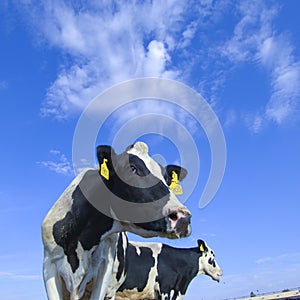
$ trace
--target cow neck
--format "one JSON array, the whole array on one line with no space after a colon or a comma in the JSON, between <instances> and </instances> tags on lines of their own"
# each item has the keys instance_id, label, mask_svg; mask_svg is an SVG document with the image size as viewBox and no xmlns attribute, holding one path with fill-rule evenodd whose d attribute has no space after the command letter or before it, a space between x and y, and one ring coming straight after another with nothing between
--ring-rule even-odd
<instances>
[{"instance_id":1,"label":"cow neck","mask_svg":"<svg viewBox=\"0 0 300 300\"><path fill-rule=\"evenodd\" d=\"M70 210L65 217L54 224L53 229L53 235L57 244L63 248L69 262L74 273L79 266L79 259L76 250L80 243L81 247L86 251L90 250L95 246L99 245L102 235L103 235L112 229L114 220L98 211L86 198L79 185L75 189L72 195L72 205Z\"/></svg>"}]
</instances>

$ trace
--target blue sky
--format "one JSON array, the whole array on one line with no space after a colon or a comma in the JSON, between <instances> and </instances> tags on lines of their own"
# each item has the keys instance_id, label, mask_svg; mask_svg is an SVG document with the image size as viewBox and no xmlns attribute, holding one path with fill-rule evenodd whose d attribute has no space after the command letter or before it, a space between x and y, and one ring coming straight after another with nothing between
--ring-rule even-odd
<instances>
[{"instance_id":1,"label":"blue sky","mask_svg":"<svg viewBox=\"0 0 300 300\"><path fill-rule=\"evenodd\" d=\"M299 130L300 122L300 27L298 17L300 3L296 0L280 1L135 1L125 1L114 5L109 1L90 1L88 5L81 1L0 1L1 66L0 71L1 119L1 146L0 226L1 230L0 267L0 299L46 299L41 275L43 250L41 240L40 225L46 213L74 177L72 161L72 141L77 122L84 108L97 95L113 85L129 79L150 76L174 79L191 87L202 95L216 112L223 129L227 147L227 163L222 185L211 203L203 209L199 209L198 200L208 176L210 164L209 146L200 127L191 125L191 131L201 155L201 164L197 188L185 203L193 214L191 237L176 241L162 240L178 247L195 246L197 238L204 238L215 251L224 274L220 285L201 275L190 284L186 299L222 299L246 295L253 291L265 292L300 286L299 198L300 152ZM152 154L161 154L169 164L178 161L175 151L166 146L162 138L143 136L151 145ZM129 109L132 116L138 116L142 107L134 107ZM111 133L108 126L103 138L110 139ZM119 120L126 107L112 120ZM183 186L191 180L187 176ZM170 116L176 108L170 107Z\"/></svg>"}]
</instances>

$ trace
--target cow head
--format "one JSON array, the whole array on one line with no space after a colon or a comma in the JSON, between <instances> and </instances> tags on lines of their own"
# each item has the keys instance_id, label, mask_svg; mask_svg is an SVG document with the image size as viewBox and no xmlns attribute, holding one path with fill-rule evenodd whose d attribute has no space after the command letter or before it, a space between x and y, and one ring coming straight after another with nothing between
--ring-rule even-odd
<instances>
[{"instance_id":1,"label":"cow head","mask_svg":"<svg viewBox=\"0 0 300 300\"><path fill-rule=\"evenodd\" d=\"M112 147L108 146L97 146L97 156L99 163L99 172L102 180L111 193L111 199L116 198L126 200L127 205L122 209L118 201L117 207L111 206L117 219L122 220L122 224L127 228L125 229L143 236L164 236L170 238L176 238L188 236L190 233L190 222L191 214L186 207L181 204L170 187L172 180L172 176L180 181L186 176L187 171L180 167L173 165L162 167L148 155L148 148L146 143L138 142L127 148L125 152L117 155ZM134 217L134 221L126 221L126 213ZM123 213L125 220L119 217ZM130 205L133 205L134 209L129 209ZM136 209L137 206L141 207Z\"/></svg>"},{"instance_id":2,"label":"cow head","mask_svg":"<svg viewBox=\"0 0 300 300\"><path fill-rule=\"evenodd\" d=\"M215 256L213 250L202 240L198 240L198 250L200 251L199 264L199 269L198 274L205 274L209 276L214 280L215 280L219 282L220 280L219 276L222 276L222 271L215 259Z\"/></svg>"}]
</instances>

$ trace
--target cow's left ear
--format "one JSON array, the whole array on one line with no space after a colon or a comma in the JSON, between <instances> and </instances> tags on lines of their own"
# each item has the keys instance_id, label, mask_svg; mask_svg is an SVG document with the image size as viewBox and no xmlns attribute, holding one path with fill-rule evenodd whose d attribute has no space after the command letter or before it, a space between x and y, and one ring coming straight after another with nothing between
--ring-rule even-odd
<instances>
[{"instance_id":1,"label":"cow's left ear","mask_svg":"<svg viewBox=\"0 0 300 300\"><path fill-rule=\"evenodd\" d=\"M206 252L208 249L204 241L199 239L198 241L198 245L200 252Z\"/></svg>"},{"instance_id":2,"label":"cow's left ear","mask_svg":"<svg viewBox=\"0 0 300 300\"><path fill-rule=\"evenodd\" d=\"M178 176L178 180L181 181L185 178L187 174L187 170L186 169L179 166L173 165L167 165L165 168L165 172L164 177L166 181L167 184L170 185L173 177L173 171Z\"/></svg>"},{"instance_id":3,"label":"cow's left ear","mask_svg":"<svg viewBox=\"0 0 300 300\"><path fill-rule=\"evenodd\" d=\"M114 150L111 146L103 145L99 145L101 146L97 146L97 157L99 164L98 170L102 177L103 177L107 180L111 179L110 178L114 173L113 163L112 162L115 158L116 154Z\"/></svg>"}]
</instances>

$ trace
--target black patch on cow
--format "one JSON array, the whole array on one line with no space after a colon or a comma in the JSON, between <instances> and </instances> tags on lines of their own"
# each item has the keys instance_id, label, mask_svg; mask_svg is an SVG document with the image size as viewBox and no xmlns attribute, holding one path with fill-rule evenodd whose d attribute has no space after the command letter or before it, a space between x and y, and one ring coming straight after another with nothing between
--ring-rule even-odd
<instances>
[{"instance_id":1,"label":"black patch on cow","mask_svg":"<svg viewBox=\"0 0 300 300\"><path fill-rule=\"evenodd\" d=\"M137 254L136 247L132 245L128 244L126 260L127 260L128 266L127 274L125 282L122 284L118 290L122 292L126 289L133 290L131 289L137 288L138 292L141 292L146 286L148 279L148 275L150 271L151 267L154 267L155 261L152 255L152 249L145 247L139 247L140 255Z\"/></svg>"},{"instance_id":2,"label":"black patch on cow","mask_svg":"<svg viewBox=\"0 0 300 300\"><path fill-rule=\"evenodd\" d=\"M160 290L161 294L169 294L171 290L174 290L174 300L178 296L179 292L183 295L185 294L188 286L192 279L197 276L199 270L199 266L198 261L201 254L198 247L195 248L183 249L174 248L167 245L163 245L161 252L158 257L158 275L155 281L159 282Z\"/></svg>"},{"instance_id":3,"label":"black patch on cow","mask_svg":"<svg viewBox=\"0 0 300 300\"><path fill-rule=\"evenodd\" d=\"M125 259L124 251L127 251L127 246L125 250L123 246L124 243L123 240L123 235L121 232L119 235L117 246L117 253L116 253L119 264L116 276L117 281L119 281L121 277L123 272L126 272L125 267ZM126 246L126 241L125 244ZM127 237L126 238L127 240Z\"/></svg>"},{"instance_id":4,"label":"black patch on cow","mask_svg":"<svg viewBox=\"0 0 300 300\"><path fill-rule=\"evenodd\" d=\"M101 236L112 228L113 220L100 212L90 204L90 202L86 199L79 186L77 186L72 195L73 202L70 210L63 219L56 222L53 227L53 235L56 243L62 247L69 263L70 263L73 273L74 273L79 266L79 262L76 251L79 242L80 242L84 250L89 250L94 246L99 244Z\"/></svg>"},{"instance_id":5,"label":"black patch on cow","mask_svg":"<svg viewBox=\"0 0 300 300\"><path fill-rule=\"evenodd\" d=\"M211 258L209 258L208 263L211 264L215 269L216 265L215 260Z\"/></svg>"}]
</instances>

